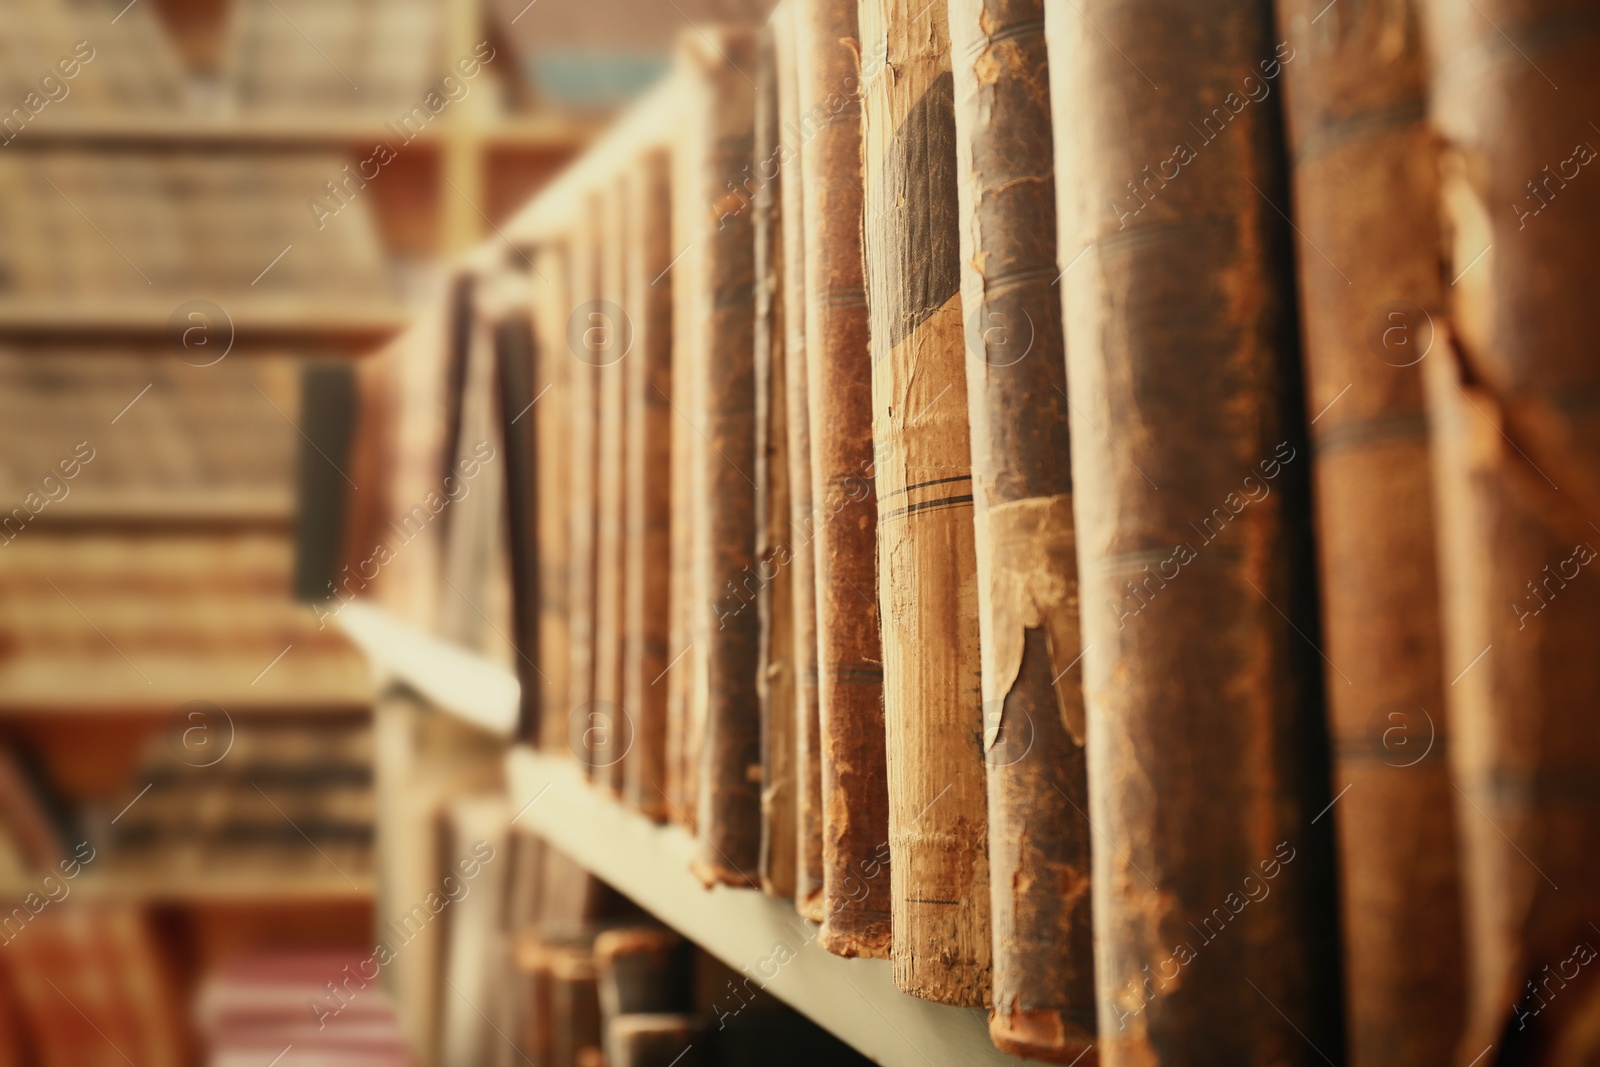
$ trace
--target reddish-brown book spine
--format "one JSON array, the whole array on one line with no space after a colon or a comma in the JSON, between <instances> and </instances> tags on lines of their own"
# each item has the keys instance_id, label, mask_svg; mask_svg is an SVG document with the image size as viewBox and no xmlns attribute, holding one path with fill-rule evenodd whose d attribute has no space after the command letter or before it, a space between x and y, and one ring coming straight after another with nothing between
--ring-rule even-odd
<instances>
[{"instance_id":1,"label":"reddish-brown book spine","mask_svg":"<svg viewBox=\"0 0 1600 1067\"><path fill-rule=\"evenodd\" d=\"M570 586L569 555L571 537L572 403L570 392L575 363L565 341L569 286L567 243L553 240L540 246L535 255L536 271L531 282L535 337L535 450L537 458L537 559L540 606L537 662L545 687L540 704L538 744L548 751L565 751L571 663L568 610Z\"/></svg>"},{"instance_id":2,"label":"reddish-brown book spine","mask_svg":"<svg viewBox=\"0 0 1600 1067\"><path fill-rule=\"evenodd\" d=\"M1081 675L1075 668L1081 654L1063 324L1056 278L1055 189L1043 0L950 0L967 394L971 437L988 789L989 849L994 942L993 1041L1006 1052L1063 1063L1094 1064L1095 1022L1088 809Z\"/></svg>"},{"instance_id":3,"label":"reddish-brown book spine","mask_svg":"<svg viewBox=\"0 0 1600 1067\"><path fill-rule=\"evenodd\" d=\"M592 345L595 338L581 310L599 299L601 283L600 197L593 195L586 198L568 242L569 294L571 305L564 321L565 349L570 357L570 420L571 438L568 614L570 659L568 706L563 711L567 749L588 765L588 716L595 698L596 604L599 441L599 377Z\"/></svg>"},{"instance_id":4,"label":"reddish-brown book spine","mask_svg":"<svg viewBox=\"0 0 1600 1067\"><path fill-rule=\"evenodd\" d=\"M807 138L798 160L786 155L782 165L801 172L805 216L816 220L816 238L805 245L808 408L811 428L823 827L823 924L818 943L844 956L886 957L890 950L888 811L882 664L877 595L877 508L873 476L871 355L862 245L862 182L861 65L881 62L881 54L858 58L857 0L819 0L796 10L796 41L800 127L789 136Z\"/></svg>"},{"instance_id":5,"label":"reddish-brown book spine","mask_svg":"<svg viewBox=\"0 0 1600 1067\"><path fill-rule=\"evenodd\" d=\"M626 760L626 795L633 806L659 822L667 816L667 717L670 610L670 538L672 403L672 307L669 158L663 150L646 152L626 176L628 226L626 312L631 320L632 348L624 360L626 387L627 524L626 565L627 606L624 701L632 748Z\"/></svg>"},{"instance_id":6,"label":"reddish-brown book spine","mask_svg":"<svg viewBox=\"0 0 1600 1067\"><path fill-rule=\"evenodd\" d=\"M1434 518L1421 360L1434 340L1427 319L1441 307L1437 159L1426 116L1427 69L1415 2L1327 9L1315 0L1277 0L1278 23L1297 51L1280 76L1289 136L1296 224L1305 239L1296 249L1318 535L1324 651L1343 673L1324 672L1335 791L1348 789L1330 815L1337 832L1349 1062L1356 1067L1451 1063L1464 1012L1464 970L1454 793L1449 779Z\"/></svg>"}]
</instances>

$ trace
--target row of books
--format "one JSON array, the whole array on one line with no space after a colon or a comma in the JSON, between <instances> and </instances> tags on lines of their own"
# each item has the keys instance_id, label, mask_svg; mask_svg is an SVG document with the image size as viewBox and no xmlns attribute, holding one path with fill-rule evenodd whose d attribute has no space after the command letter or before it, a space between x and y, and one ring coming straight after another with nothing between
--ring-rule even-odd
<instances>
[{"instance_id":1,"label":"row of books","mask_svg":"<svg viewBox=\"0 0 1600 1067\"><path fill-rule=\"evenodd\" d=\"M1197 1047L1219 1062L1350 1063L1577 1062L1596 1048L1580 1002L1540 983L1594 935L1600 830L1589 799L1600 748L1585 711L1599 691L1600 598L1585 586L1596 507L1597 328L1579 294L1600 263L1600 202L1580 191L1585 115L1600 105L1600 78L1583 56L1595 29L1562 4L1229 2L1177 17L1162 3L789 0L762 34L722 29L688 37L671 80L465 268L451 303L369 369L367 464L396 463L384 498L355 503L349 558L410 558L362 571L391 602L428 620L477 615L451 634L496 650L521 673L526 738L587 763L596 781L651 817L694 829L702 878L793 897L831 952L892 958L898 987L917 997L991 1009L991 1036L1006 1051L1064 1062L1182 1062ZM401 524L442 528L433 556L391 546Z\"/></svg>"}]
</instances>

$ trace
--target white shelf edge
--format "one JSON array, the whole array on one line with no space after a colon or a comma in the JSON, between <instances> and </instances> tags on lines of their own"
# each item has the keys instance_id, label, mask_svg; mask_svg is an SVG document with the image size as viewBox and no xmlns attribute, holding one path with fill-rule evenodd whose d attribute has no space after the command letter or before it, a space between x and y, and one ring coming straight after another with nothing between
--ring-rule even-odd
<instances>
[{"instance_id":1,"label":"white shelf edge","mask_svg":"<svg viewBox=\"0 0 1600 1067\"><path fill-rule=\"evenodd\" d=\"M520 684L512 672L479 654L425 632L378 607L358 600L345 603L334 617L347 636L366 654L377 672L398 678L439 707L490 733L509 738L515 733L520 713Z\"/></svg>"},{"instance_id":2,"label":"white shelf edge","mask_svg":"<svg viewBox=\"0 0 1600 1067\"><path fill-rule=\"evenodd\" d=\"M792 903L754 890L719 886L707 891L688 868L696 848L693 837L680 827L657 825L591 787L573 761L542 755L523 745L508 753L506 771L516 823L546 840L580 865L735 970L753 976L752 988L764 988L884 1067L932 1067L936 1064L1015 1066L1026 1062L998 1051L988 1037L987 1012L920 1001L895 989L888 960L851 960L830 954L814 942L816 927L800 919ZM730 992L723 1007L734 1012L741 1002Z\"/></svg>"}]
</instances>

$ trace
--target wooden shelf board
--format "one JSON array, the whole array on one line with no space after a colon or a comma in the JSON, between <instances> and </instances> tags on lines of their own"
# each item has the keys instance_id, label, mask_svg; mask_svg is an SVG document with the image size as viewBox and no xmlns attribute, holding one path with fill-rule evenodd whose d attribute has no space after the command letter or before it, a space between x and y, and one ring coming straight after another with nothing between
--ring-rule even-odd
<instances>
[{"instance_id":1,"label":"wooden shelf board","mask_svg":"<svg viewBox=\"0 0 1600 1067\"><path fill-rule=\"evenodd\" d=\"M261 876L210 873L191 876L110 871L102 874L83 873L79 878L64 882L70 889L70 897L130 903L235 904L273 904L300 905L317 902L367 902L375 899L375 883L368 877L357 877L348 882L335 871L327 875ZM32 891L47 895L39 888L44 871L36 878L6 879L0 886L0 900L20 900Z\"/></svg>"},{"instance_id":2,"label":"wooden shelf board","mask_svg":"<svg viewBox=\"0 0 1600 1067\"><path fill-rule=\"evenodd\" d=\"M752 975L769 991L885 1067L923 1067L935 1063L1016 1065L1026 1062L999 1052L988 1039L987 1012L935 1004L905 995L894 987L888 960L848 960L826 952L814 942L816 927L799 919L792 903L748 889L704 888L688 869L697 844L680 826L658 826L597 791L582 776L576 763L517 747L507 755L507 778L520 828L533 831L668 925L739 972ZM888 882L871 890L888 893ZM730 996L729 1011L739 1006Z\"/></svg>"},{"instance_id":3,"label":"wooden shelf board","mask_svg":"<svg viewBox=\"0 0 1600 1067\"><path fill-rule=\"evenodd\" d=\"M419 147L434 152L450 141L476 143L490 148L569 153L583 148L593 137L589 124L557 116L536 115L508 117L483 123L453 121L443 117L423 128L412 143L402 146L406 131L397 131L402 114L367 116L246 115L218 116L127 114L101 111L61 115L28 131L28 143L55 146L84 144L184 148L292 148L369 150L381 141L398 150Z\"/></svg>"},{"instance_id":4,"label":"wooden shelf board","mask_svg":"<svg viewBox=\"0 0 1600 1067\"><path fill-rule=\"evenodd\" d=\"M225 297L221 302L234 325L235 353L249 354L248 343L267 340L311 340L356 346L364 351L398 333L409 323L409 316L398 305L344 305L335 307L298 300L253 299L230 304ZM0 337L136 337L159 342L168 336L170 318L183 299L114 299L89 302L18 299L0 299Z\"/></svg>"}]
</instances>

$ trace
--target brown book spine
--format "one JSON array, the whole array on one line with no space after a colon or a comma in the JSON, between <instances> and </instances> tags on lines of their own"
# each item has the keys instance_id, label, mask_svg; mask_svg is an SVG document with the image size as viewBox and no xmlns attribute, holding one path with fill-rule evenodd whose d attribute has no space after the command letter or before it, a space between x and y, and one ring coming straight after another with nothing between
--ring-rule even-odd
<instances>
[{"instance_id":1,"label":"brown book spine","mask_svg":"<svg viewBox=\"0 0 1600 1067\"><path fill-rule=\"evenodd\" d=\"M626 462L625 359L634 344L632 319L626 311L626 258L625 189L621 176L603 182L600 194L600 290L598 299L580 307L577 312L594 368L598 392L595 564L595 678L592 703L575 727L580 729L593 780L615 793L622 791L624 762L632 743L633 723L630 711L623 707L626 593Z\"/></svg>"},{"instance_id":2,"label":"brown book spine","mask_svg":"<svg viewBox=\"0 0 1600 1067\"><path fill-rule=\"evenodd\" d=\"M536 361L531 312L525 303L519 302L502 316L494 332L501 435L505 450L509 552L515 666L521 689L521 707L518 736L530 740L538 736L546 683L537 665L542 608L537 555L537 538L539 523L537 419L534 413Z\"/></svg>"},{"instance_id":3,"label":"brown book spine","mask_svg":"<svg viewBox=\"0 0 1600 1067\"><path fill-rule=\"evenodd\" d=\"M672 400L672 291L668 270L671 260L669 157L660 150L646 153L627 174L627 210L631 238L628 245L627 308L632 321L633 348L623 363L626 377L627 489L626 589L627 593L624 707L631 718L632 747L626 762L626 795L631 804L657 822L667 817L667 717L671 568L670 539Z\"/></svg>"},{"instance_id":4,"label":"brown book spine","mask_svg":"<svg viewBox=\"0 0 1600 1067\"><path fill-rule=\"evenodd\" d=\"M817 518L813 503L807 365L804 258L806 243L803 180L793 156L802 155L804 138L799 106L795 24L803 15L799 3L782 4L773 14L778 129L771 152L757 157L758 179L780 167L784 146L790 150L789 181L778 176L776 193L782 204L782 283L784 363L783 378L787 409L787 457L790 513L786 541L792 585L792 650L795 724L797 825L794 894L800 914L813 921L823 920L822 863L821 728L818 705L818 644L813 533Z\"/></svg>"},{"instance_id":5,"label":"brown book spine","mask_svg":"<svg viewBox=\"0 0 1600 1067\"><path fill-rule=\"evenodd\" d=\"M888 811L882 664L877 595L877 509L873 469L871 360L862 245L862 143L860 67L876 61L868 56L858 63L857 0L818 0L796 11L798 105L803 120L816 125L799 159L805 216L816 220L816 237L805 245L806 332L813 341L806 365L811 433L817 630L818 636L823 842L824 920L818 943L844 956L886 957L890 950Z\"/></svg>"},{"instance_id":6,"label":"brown book spine","mask_svg":"<svg viewBox=\"0 0 1600 1067\"><path fill-rule=\"evenodd\" d=\"M550 971L552 1018L555 1025L550 1062L557 1067L578 1067L586 1049L598 1049L601 1044L601 1023L595 966L591 948L586 945L553 946Z\"/></svg>"},{"instance_id":7,"label":"brown book spine","mask_svg":"<svg viewBox=\"0 0 1600 1067\"><path fill-rule=\"evenodd\" d=\"M754 584L754 600L761 627L758 678L761 714L762 785L761 794L762 828L759 873L764 891L777 896L794 897L797 859L795 657L794 569L789 566L790 490L785 380L785 326L783 205L775 187L780 178L762 182L758 174L753 196L755 275L755 373L757 458L756 487L758 521L755 570L744 585ZM789 8L783 3L761 35L755 121L755 159L759 167L776 156L779 119L778 66L775 53L775 23L787 17Z\"/></svg>"},{"instance_id":8,"label":"brown book spine","mask_svg":"<svg viewBox=\"0 0 1600 1067\"><path fill-rule=\"evenodd\" d=\"M690 363L700 379L695 388L696 408L689 414L704 439L696 452L690 505L702 509L703 522L694 539L693 603L695 640L703 648L703 717L700 738L696 828L701 843L694 870L707 883L755 885L760 843L760 730L756 683L759 621L754 611L740 611L742 580L753 569L755 542L754 244L752 212L743 198L722 202L752 162L755 89L743 71L755 69L756 35L736 29L686 37L681 55L695 86L688 106L689 195L700 205L693 311L701 321Z\"/></svg>"},{"instance_id":9,"label":"brown book spine","mask_svg":"<svg viewBox=\"0 0 1600 1067\"><path fill-rule=\"evenodd\" d=\"M1436 155L1426 119L1426 65L1414 3L1325 8L1314 0L1277 0L1278 21L1297 54L1280 67L1291 153L1296 224L1305 239L1297 248L1307 405L1311 430L1325 652L1344 674L1324 673L1335 791L1348 788L1334 812L1340 874L1348 1053L1354 1066L1450 1063L1461 1035L1465 973L1453 790L1449 779L1435 538L1422 365L1434 337L1427 318L1442 309Z\"/></svg>"},{"instance_id":10,"label":"brown book spine","mask_svg":"<svg viewBox=\"0 0 1600 1067\"><path fill-rule=\"evenodd\" d=\"M602 1018L609 1021L625 1015L685 1011L690 1005L689 960L686 943L673 931L657 926L631 926L605 931L597 935L594 944Z\"/></svg>"},{"instance_id":11,"label":"brown book spine","mask_svg":"<svg viewBox=\"0 0 1600 1067\"><path fill-rule=\"evenodd\" d=\"M708 1042L707 1026L702 1018L685 1014L637 1014L614 1019L608 1029L608 1067L699 1067L710 1059L705 1050Z\"/></svg>"},{"instance_id":12,"label":"brown book spine","mask_svg":"<svg viewBox=\"0 0 1600 1067\"><path fill-rule=\"evenodd\" d=\"M1422 5L1432 63L1431 122L1439 141L1448 316L1433 319L1439 335L1423 363L1435 446L1445 638L1444 663L1468 940L1468 1006L1461 1061L1491 1046L1495 1063L1584 1063L1600 1056L1592 980L1571 976L1595 955L1600 908L1600 741L1592 713L1600 693L1600 598L1592 569L1600 538L1600 423L1592 400L1600 383L1600 328L1593 311L1593 284L1600 271L1600 199L1582 185L1594 177L1600 122L1600 68L1595 64L1598 24L1591 4L1482 0L1463 8L1428 0Z\"/></svg>"},{"instance_id":13,"label":"brown book spine","mask_svg":"<svg viewBox=\"0 0 1600 1067\"><path fill-rule=\"evenodd\" d=\"M1043 0L950 0L961 240L961 278L972 459L988 791L989 851L994 947L992 1039L1006 1052L1063 1063L1094 1063L1095 1021L1090 879L1091 851L1080 673L1074 669L1081 654L1063 322L1057 289L1055 191Z\"/></svg>"},{"instance_id":14,"label":"brown book spine","mask_svg":"<svg viewBox=\"0 0 1600 1067\"><path fill-rule=\"evenodd\" d=\"M601 288L600 198L593 194L586 200L569 240L569 294L572 305L564 322L565 348L570 357L571 501L570 505L568 622L570 655L569 698L565 709L566 747L586 765L589 758L589 716L595 696L596 606L599 445L599 370L591 345L599 336L591 332L583 311L598 299Z\"/></svg>"},{"instance_id":15,"label":"brown book spine","mask_svg":"<svg viewBox=\"0 0 1600 1067\"><path fill-rule=\"evenodd\" d=\"M536 559L540 605L537 662L545 684L540 705L538 744L547 751L563 751L566 744L571 659L568 612L570 582L568 565L572 523L571 452L573 445L570 389L574 362L566 342L569 285L567 248L561 241L541 245L535 256L536 272L532 283L535 333L535 408L528 411L535 427L537 538Z\"/></svg>"},{"instance_id":16,"label":"brown book spine","mask_svg":"<svg viewBox=\"0 0 1600 1067\"><path fill-rule=\"evenodd\" d=\"M886 41L885 62L864 73L864 238L870 313L889 806L894 979L900 990L953 1005L984 1005L990 998L991 942L987 831L970 451L960 306L953 100L947 14L944 5L897 0L863 0L858 11L863 42Z\"/></svg>"},{"instance_id":17,"label":"brown book spine","mask_svg":"<svg viewBox=\"0 0 1600 1067\"><path fill-rule=\"evenodd\" d=\"M1259 79L1293 51L1275 52L1269 6L1256 0L1230 0L1180 12L1168 3L1048 0L1046 8L1074 465L1090 798L1096 838L1092 881L1101 1058L1110 1063L1149 1062L1203 1046L1209 1061L1245 1064L1338 1062L1340 1042L1329 823L1314 821L1328 804L1309 540L1308 479L1293 329L1290 233L1276 98L1259 99Z\"/></svg>"}]
</instances>

